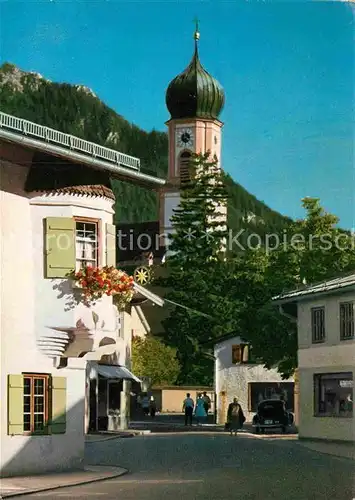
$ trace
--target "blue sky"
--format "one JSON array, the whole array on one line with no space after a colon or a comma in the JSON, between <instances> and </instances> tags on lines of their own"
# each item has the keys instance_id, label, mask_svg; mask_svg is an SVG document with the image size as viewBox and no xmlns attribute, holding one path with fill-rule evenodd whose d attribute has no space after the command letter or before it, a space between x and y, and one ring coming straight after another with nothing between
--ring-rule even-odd
<instances>
[{"instance_id":1,"label":"blue sky","mask_svg":"<svg viewBox=\"0 0 355 500\"><path fill-rule=\"evenodd\" d=\"M169 118L165 105L165 91L169 81L188 65L193 51L193 20L196 15L200 18L200 59L205 68L222 83L226 93L226 104L221 118L225 123L223 137L223 166L235 180L274 209L292 217L303 217L300 199L305 196L320 197L325 208L340 217L340 225L355 229L354 111L354 53L353 46L354 24L354 7L342 2L259 2L127 1L40 0L23 2L11 1L0 2L1 18L0 62L11 62L28 71L35 71L52 80L87 85L107 104L130 121L145 129L165 130L164 122Z\"/></svg>"}]
</instances>

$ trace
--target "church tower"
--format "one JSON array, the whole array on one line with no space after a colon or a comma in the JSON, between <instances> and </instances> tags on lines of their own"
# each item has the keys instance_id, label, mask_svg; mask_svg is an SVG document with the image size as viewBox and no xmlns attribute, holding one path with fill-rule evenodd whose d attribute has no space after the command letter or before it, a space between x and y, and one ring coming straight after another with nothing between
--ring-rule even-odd
<instances>
[{"instance_id":1,"label":"church tower","mask_svg":"<svg viewBox=\"0 0 355 500\"><path fill-rule=\"evenodd\" d=\"M167 123L168 129L169 151L169 163L167 184L160 193L160 234L168 234L172 232L171 218L173 214L173 210L177 208L180 202L180 186L189 179L189 172L188 168L191 155L195 153L205 153L209 151L212 159L216 154L219 167L221 166L221 144L223 123L218 119L223 108L225 99L223 88L203 67L199 59L198 46L200 36L197 25L194 35L195 45L193 57L187 68L170 82L166 92L166 105L171 116ZM163 244L168 245L168 238L165 238Z\"/></svg>"}]
</instances>

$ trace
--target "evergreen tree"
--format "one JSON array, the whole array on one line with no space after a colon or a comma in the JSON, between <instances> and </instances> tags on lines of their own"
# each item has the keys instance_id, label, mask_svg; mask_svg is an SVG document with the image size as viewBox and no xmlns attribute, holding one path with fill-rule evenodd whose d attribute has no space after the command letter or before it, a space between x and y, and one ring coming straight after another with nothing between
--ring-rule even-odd
<instances>
[{"instance_id":1,"label":"evergreen tree","mask_svg":"<svg viewBox=\"0 0 355 500\"><path fill-rule=\"evenodd\" d=\"M225 186L223 176L218 166L217 158L211 159L209 151L205 154L198 154L193 156L189 166L189 180L181 184L180 197L180 203L171 220L174 232L170 237L169 249L173 254L169 263L169 267L174 267L175 263L181 268L187 269L192 266L202 266L207 262L222 257L228 234L226 215L227 192Z\"/></svg>"},{"instance_id":2,"label":"evergreen tree","mask_svg":"<svg viewBox=\"0 0 355 500\"><path fill-rule=\"evenodd\" d=\"M211 384L213 376L213 358L206 356L200 345L209 335L218 335L221 329L220 318L224 317L224 326L232 328L235 321L235 301L231 308L231 302L225 295L220 277L225 261L225 253L224 248L227 236L226 215L225 210L227 195L223 177L218 167L218 162L207 153L193 156L190 168L190 180L181 186L181 201L172 218L173 233L171 237L169 249L172 253L165 265L165 277L156 282L170 291L166 295L167 299L187 307L186 308L176 307L164 324L164 341L177 348L177 355L182 369L178 383L190 383Z\"/></svg>"}]
</instances>

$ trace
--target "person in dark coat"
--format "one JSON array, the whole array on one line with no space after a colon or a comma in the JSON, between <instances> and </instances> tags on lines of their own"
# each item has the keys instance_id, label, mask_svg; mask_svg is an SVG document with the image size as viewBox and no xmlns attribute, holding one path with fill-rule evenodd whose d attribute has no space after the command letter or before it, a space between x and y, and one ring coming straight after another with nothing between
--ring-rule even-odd
<instances>
[{"instance_id":1,"label":"person in dark coat","mask_svg":"<svg viewBox=\"0 0 355 500\"><path fill-rule=\"evenodd\" d=\"M150 414L151 418L154 418L156 414L157 409L155 400L153 396L151 396L150 401L150 408L149 406Z\"/></svg>"},{"instance_id":2,"label":"person in dark coat","mask_svg":"<svg viewBox=\"0 0 355 500\"><path fill-rule=\"evenodd\" d=\"M191 398L190 393L187 393L185 399L183 403L183 411L185 414L185 426L189 425L188 424L192 425L192 420L193 412L195 404L193 399Z\"/></svg>"},{"instance_id":3,"label":"person in dark coat","mask_svg":"<svg viewBox=\"0 0 355 500\"><path fill-rule=\"evenodd\" d=\"M245 417L242 409L239 403L237 398L234 398L232 403L229 404L227 416L228 429L231 435L237 435L238 430L241 429L245 421Z\"/></svg>"}]
</instances>

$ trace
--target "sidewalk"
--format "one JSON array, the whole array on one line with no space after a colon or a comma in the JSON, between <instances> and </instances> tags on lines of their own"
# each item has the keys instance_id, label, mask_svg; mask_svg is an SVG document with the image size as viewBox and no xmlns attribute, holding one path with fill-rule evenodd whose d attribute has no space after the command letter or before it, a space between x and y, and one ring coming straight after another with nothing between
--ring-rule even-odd
<instances>
[{"instance_id":1,"label":"sidewalk","mask_svg":"<svg viewBox=\"0 0 355 500\"><path fill-rule=\"evenodd\" d=\"M144 421L132 421L130 424L130 430L133 432L137 432L146 433L148 429L152 433L180 432L207 432L205 431L214 432L219 432L224 431L224 426L213 424L201 424L199 425L195 423L191 426L185 426L184 423L178 422L166 422L151 420Z\"/></svg>"},{"instance_id":2,"label":"sidewalk","mask_svg":"<svg viewBox=\"0 0 355 500\"><path fill-rule=\"evenodd\" d=\"M304 440L302 439L297 441L299 445L304 446L310 449L321 453L328 454L344 458L355 460L355 445L352 443L344 443L319 441Z\"/></svg>"},{"instance_id":3,"label":"sidewalk","mask_svg":"<svg viewBox=\"0 0 355 500\"><path fill-rule=\"evenodd\" d=\"M119 467L101 466L85 466L84 470L73 471L64 473L52 473L41 475L37 475L25 477L2 478L0 484L0 498L6 498L25 495L45 491L95 482L115 478L120 476L128 472L127 470Z\"/></svg>"},{"instance_id":4,"label":"sidewalk","mask_svg":"<svg viewBox=\"0 0 355 500\"><path fill-rule=\"evenodd\" d=\"M135 436L135 432L132 430L130 430L126 432L122 431L118 432L103 431L86 435L85 437L85 441L87 444L121 438L130 438Z\"/></svg>"}]
</instances>

